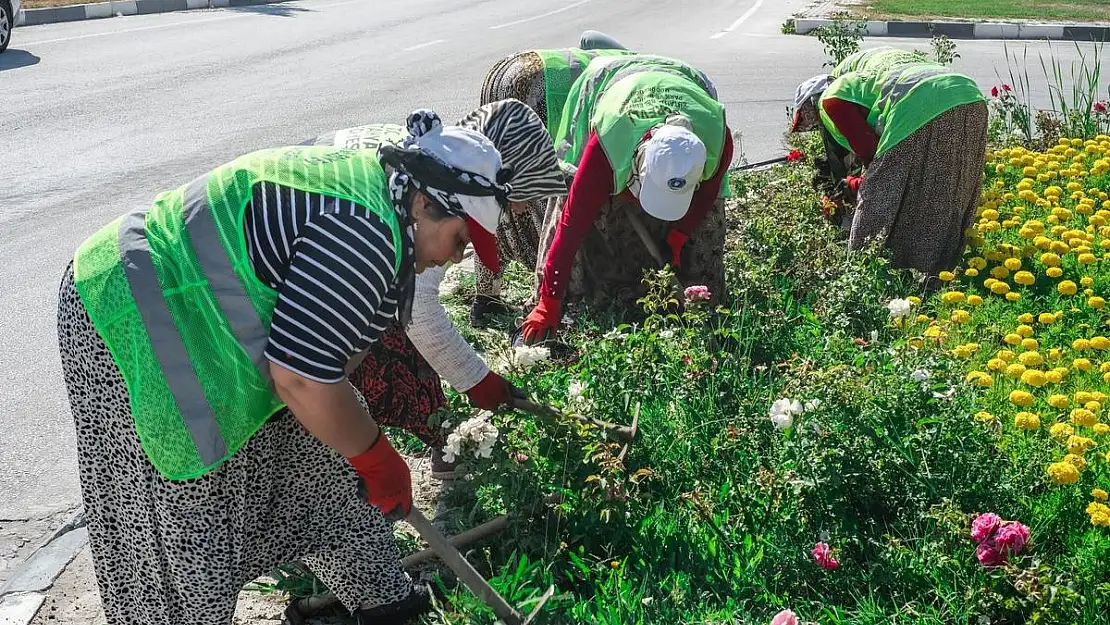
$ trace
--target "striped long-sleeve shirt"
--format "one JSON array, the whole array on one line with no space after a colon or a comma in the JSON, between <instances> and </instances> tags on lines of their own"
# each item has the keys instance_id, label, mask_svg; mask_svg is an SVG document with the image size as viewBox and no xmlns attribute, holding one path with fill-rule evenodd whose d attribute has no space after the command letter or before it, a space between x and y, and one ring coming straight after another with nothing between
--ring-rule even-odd
<instances>
[{"instance_id":1,"label":"striped long-sleeve shirt","mask_svg":"<svg viewBox=\"0 0 1110 625\"><path fill-rule=\"evenodd\" d=\"M364 351L397 316L399 291L394 266L394 246L390 228L369 209L355 202L268 183L256 184L244 218L246 245L257 277L278 292L266 355L268 359L307 378L327 384L345 379L345 367L352 357Z\"/></svg>"}]
</instances>

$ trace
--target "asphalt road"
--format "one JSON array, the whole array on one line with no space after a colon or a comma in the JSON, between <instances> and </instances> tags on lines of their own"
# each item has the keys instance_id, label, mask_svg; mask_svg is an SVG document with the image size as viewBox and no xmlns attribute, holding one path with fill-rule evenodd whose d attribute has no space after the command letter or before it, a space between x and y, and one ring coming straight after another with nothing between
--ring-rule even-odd
<instances>
[{"instance_id":1,"label":"asphalt road","mask_svg":"<svg viewBox=\"0 0 1110 625\"><path fill-rule=\"evenodd\" d=\"M57 355L55 329L56 289L63 268L82 239L115 216L226 161L255 149L293 143L330 130L369 122L401 122L414 107L434 107L449 121L476 107L481 79L494 60L518 50L572 45L587 27L607 32L631 48L683 58L709 73L727 107L731 126L743 134L743 149L752 161L780 154L786 115L796 84L820 71L824 56L815 39L780 34L779 24L808 0L600 0L505 2L497 0L338 0L306 0L277 5L142 16L16 29L11 49L0 57L0 351L0 521L73 506L80 498L74 459L74 438ZM988 85L997 83L996 68L1005 73L1003 46L995 42L962 42L956 67ZM923 48L927 41L880 40L884 43ZM1032 58L1047 46L1033 45ZM1034 59L1030 74L1042 71Z\"/></svg>"}]
</instances>

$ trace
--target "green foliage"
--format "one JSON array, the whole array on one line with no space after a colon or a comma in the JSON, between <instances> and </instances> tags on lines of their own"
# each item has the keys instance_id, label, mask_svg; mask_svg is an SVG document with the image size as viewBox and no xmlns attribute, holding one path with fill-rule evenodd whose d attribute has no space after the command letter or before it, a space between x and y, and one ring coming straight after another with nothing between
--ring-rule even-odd
<instances>
[{"instance_id":1,"label":"green foliage","mask_svg":"<svg viewBox=\"0 0 1110 625\"><path fill-rule=\"evenodd\" d=\"M845 13L838 13L831 16L833 20L832 24L815 29L814 34L824 47L825 53L829 60L824 63L825 66L834 67L852 54L859 51L860 45L867 30L866 22L855 20Z\"/></svg>"}]
</instances>

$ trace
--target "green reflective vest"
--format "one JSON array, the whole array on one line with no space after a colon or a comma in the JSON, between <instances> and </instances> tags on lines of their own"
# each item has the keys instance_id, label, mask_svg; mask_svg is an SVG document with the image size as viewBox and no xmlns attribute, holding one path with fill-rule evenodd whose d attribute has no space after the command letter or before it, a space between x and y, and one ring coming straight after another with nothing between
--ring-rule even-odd
<instances>
[{"instance_id":1,"label":"green reflective vest","mask_svg":"<svg viewBox=\"0 0 1110 625\"><path fill-rule=\"evenodd\" d=\"M260 151L243 156L178 189L160 194L151 206L127 213L91 236L78 248L74 260L75 285L95 327L111 352L127 387L137 434L151 463L167 479L188 479L203 475L234 454L283 404L274 391L265 351L277 293L257 279L250 262L243 231L243 217L255 184L264 181L354 201L373 211L391 227L395 249L402 250L402 233L388 193L385 175L373 152L326 147L296 147ZM395 269L400 270L400 255L395 255Z\"/></svg>"},{"instance_id":2,"label":"green reflective vest","mask_svg":"<svg viewBox=\"0 0 1110 625\"><path fill-rule=\"evenodd\" d=\"M555 139L557 153L565 164L578 166L591 131L595 132L614 170L614 195L626 189L631 176L636 147L647 132L674 114L682 114L691 120L694 132L708 149L702 180L710 179L717 171L727 131L724 106L717 101L715 89L705 75L685 63L669 58L650 55L598 58L591 62L571 88ZM722 197L727 194L728 184L722 186Z\"/></svg>"},{"instance_id":3,"label":"green reflective vest","mask_svg":"<svg viewBox=\"0 0 1110 625\"><path fill-rule=\"evenodd\" d=\"M819 110L822 121L836 141L846 148L851 149L846 139L825 112L823 102L827 99L834 98L859 104L869 110L868 122L880 137L875 157L882 155L934 119L957 106L986 100L977 84L969 77L953 72L942 65L925 61L912 53L891 49L877 49L855 54L844 61L832 72L835 79L822 95Z\"/></svg>"},{"instance_id":4,"label":"green reflective vest","mask_svg":"<svg viewBox=\"0 0 1110 625\"><path fill-rule=\"evenodd\" d=\"M553 137L559 126L562 113L571 87L591 61L597 57L634 55L631 51L616 49L585 50L577 48L540 50L533 51L540 56L543 67L545 86L545 98L546 122L548 131Z\"/></svg>"}]
</instances>

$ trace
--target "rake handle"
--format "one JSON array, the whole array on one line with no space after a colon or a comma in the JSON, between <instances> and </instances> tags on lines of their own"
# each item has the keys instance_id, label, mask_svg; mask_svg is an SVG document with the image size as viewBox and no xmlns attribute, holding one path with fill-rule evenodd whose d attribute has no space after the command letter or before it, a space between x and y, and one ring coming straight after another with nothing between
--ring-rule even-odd
<instances>
[{"instance_id":1,"label":"rake handle","mask_svg":"<svg viewBox=\"0 0 1110 625\"><path fill-rule=\"evenodd\" d=\"M632 428L580 415L569 415L549 406L541 405L519 397L514 397L512 401L513 408L539 416L554 418L572 419L601 429L620 442L627 443L632 441L635 433Z\"/></svg>"}]
</instances>

